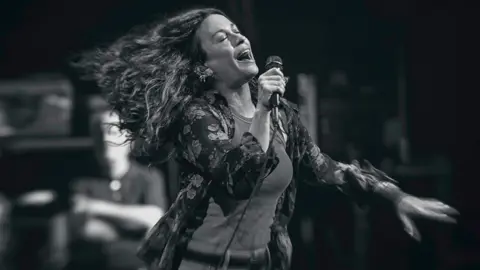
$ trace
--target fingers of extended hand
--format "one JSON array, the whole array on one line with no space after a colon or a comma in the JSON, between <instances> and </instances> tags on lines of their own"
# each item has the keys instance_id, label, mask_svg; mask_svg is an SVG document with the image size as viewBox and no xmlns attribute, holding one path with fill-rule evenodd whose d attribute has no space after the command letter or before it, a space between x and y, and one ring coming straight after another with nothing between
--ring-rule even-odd
<instances>
[{"instance_id":1,"label":"fingers of extended hand","mask_svg":"<svg viewBox=\"0 0 480 270\"><path fill-rule=\"evenodd\" d=\"M440 201L433 199L428 199L424 201L424 207L431 210L436 211L440 211L444 213L454 215L458 215L459 213L456 209Z\"/></svg>"},{"instance_id":2,"label":"fingers of extended hand","mask_svg":"<svg viewBox=\"0 0 480 270\"><path fill-rule=\"evenodd\" d=\"M433 199L424 199L418 201L415 205L419 216L426 218L444 222L456 223L456 219L450 216L451 215L459 214L457 210L437 200Z\"/></svg>"},{"instance_id":3,"label":"fingers of extended hand","mask_svg":"<svg viewBox=\"0 0 480 270\"><path fill-rule=\"evenodd\" d=\"M443 222L456 223L456 219L452 217L447 214L443 213L439 211L426 210L422 212L422 216L426 218Z\"/></svg>"},{"instance_id":4,"label":"fingers of extended hand","mask_svg":"<svg viewBox=\"0 0 480 270\"><path fill-rule=\"evenodd\" d=\"M399 217L402 222L404 226L405 231L412 237L418 241L422 240L421 239L421 236L418 230L411 219L406 215L402 214L400 214Z\"/></svg>"}]
</instances>

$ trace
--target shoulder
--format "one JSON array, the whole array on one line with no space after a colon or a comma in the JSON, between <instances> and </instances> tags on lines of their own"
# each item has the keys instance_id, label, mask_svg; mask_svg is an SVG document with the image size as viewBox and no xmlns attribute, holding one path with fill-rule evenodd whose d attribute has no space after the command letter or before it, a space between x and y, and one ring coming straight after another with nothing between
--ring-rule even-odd
<instances>
[{"instance_id":1,"label":"shoulder","mask_svg":"<svg viewBox=\"0 0 480 270\"><path fill-rule=\"evenodd\" d=\"M223 99L219 93L212 91L206 91L206 92L199 96L192 99L192 101L186 106L185 111L186 112L190 112L200 110L211 110L212 108L216 108L221 107L222 104L223 106Z\"/></svg>"},{"instance_id":2,"label":"shoulder","mask_svg":"<svg viewBox=\"0 0 480 270\"><path fill-rule=\"evenodd\" d=\"M195 117L195 116L199 114L203 114L207 113L210 109L210 106L207 101L201 98L194 98L189 104L188 103L184 109L184 111L183 115L186 119L190 119Z\"/></svg>"},{"instance_id":3,"label":"shoulder","mask_svg":"<svg viewBox=\"0 0 480 270\"><path fill-rule=\"evenodd\" d=\"M190 127L198 124L202 124L202 126L205 121L209 121L211 118L211 109L209 104L204 100L200 98L196 98L190 102L183 109L181 120L178 124L178 128L184 129L186 125Z\"/></svg>"},{"instance_id":4,"label":"shoulder","mask_svg":"<svg viewBox=\"0 0 480 270\"><path fill-rule=\"evenodd\" d=\"M188 121L195 120L207 116L223 116L226 109L223 103L217 99L220 99L213 94L207 93L199 97L194 98L184 109L184 119Z\"/></svg>"},{"instance_id":5,"label":"shoulder","mask_svg":"<svg viewBox=\"0 0 480 270\"><path fill-rule=\"evenodd\" d=\"M195 122L203 120L202 123L215 123L220 125L224 130L228 130L233 124L233 120L230 115L230 111L228 107L224 101L219 97L214 94L206 94L202 96L194 99L186 106L184 110L183 117L184 124L189 125Z\"/></svg>"}]
</instances>

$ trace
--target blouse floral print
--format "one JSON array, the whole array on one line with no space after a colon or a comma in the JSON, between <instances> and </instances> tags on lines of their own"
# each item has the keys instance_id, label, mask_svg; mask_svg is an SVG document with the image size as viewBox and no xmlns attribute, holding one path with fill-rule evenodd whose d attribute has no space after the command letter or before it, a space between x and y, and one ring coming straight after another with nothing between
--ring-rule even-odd
<instances>
[{"instance_id":1,"label":"blouse floral print","mask_svg":"<svg viewBox=\"0 0 480 270\"><path fill-rule=\"evenodd\" d=\"M181 189L176 199L168 211L146 235L138 251L139 256L151 270L172 270L175 261L174 256L182 251L205 215L206 207L202 203L209 199L209 186L216 185L227 191L230 195L239 200L248 199L260 175L262 166L266 163L265 177L278 165L278 159L272 150L268 157L254 136L246 131L239 145L233 146L232 141L234 134L234 121L226 100L218 92L208 91L203 96L196 99L186 108L178 124L176 143L177 158L180 168L180 183ZM296 106L282 99L280 108L282 125L285 129L288 137L286 149L294 167L294 178L278 201L274 221L271 227L271 239L269 246L272 258L272 270L287 270L290 266L292 247L287 230L287 226L294 210L297 186L300 182L321 186L333 187L348 195L357 203L364 203L378 195L392 201L398 200L404 193L394 184L394 180L372 166L361 167L357 164L345 164L334 161L320 150L300 121Z\"/></svg>"}]
</instances>

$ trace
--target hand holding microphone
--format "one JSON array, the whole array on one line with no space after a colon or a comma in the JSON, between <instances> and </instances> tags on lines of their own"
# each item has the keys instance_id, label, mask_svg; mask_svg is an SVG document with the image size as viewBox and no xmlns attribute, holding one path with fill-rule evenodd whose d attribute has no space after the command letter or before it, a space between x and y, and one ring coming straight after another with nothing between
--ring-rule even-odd
<instances>
[{"instance_id":1,"label":"hand holding microphone","mask_svg":"<svg viewBox=\"0 0 480 270\"><path fill-rule=\"evenodd\" d=\"M259 76L258 83L258 89L259 93L258 100L258 105L263 107L261 109L269 110L278 107L279 103L279 97L283 95L285 91L286 81L284 76L282 72L282 61L279 57L273 56L267 59L266 67L267 71Z\"/></svg>"}]
</instances>

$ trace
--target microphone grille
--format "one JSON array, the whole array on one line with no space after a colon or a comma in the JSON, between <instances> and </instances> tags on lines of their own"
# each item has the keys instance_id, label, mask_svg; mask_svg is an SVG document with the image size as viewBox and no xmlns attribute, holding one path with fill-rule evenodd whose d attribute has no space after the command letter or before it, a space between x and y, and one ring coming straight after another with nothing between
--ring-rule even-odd
<instances>
[{"instance_id":1,"label":"microphone grille","mask_svg":"<svg viewBox=\"0 0 480 270\"><path fill-rule=\"evenodd\" d=\"M283 63L282 59L278 56L269 56L267 59L265 67L267 71L268 70L272 68L281 68L279 69L283 70Z\"/></svg>"}]
</instances>

